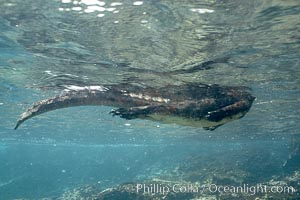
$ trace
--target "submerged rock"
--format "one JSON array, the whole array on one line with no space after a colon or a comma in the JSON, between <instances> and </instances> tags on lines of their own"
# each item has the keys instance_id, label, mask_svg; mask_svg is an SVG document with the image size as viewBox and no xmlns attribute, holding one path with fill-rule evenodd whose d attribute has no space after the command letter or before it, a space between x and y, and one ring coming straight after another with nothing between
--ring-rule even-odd
<instances>
[{"instance_id":1,"label":"submerged rock","mask_svg":"<svg viewBox=\"0 0 300 200\"><path fill-rule=\"evenodd\" d=\"M87 185L64 192L60 197L44 198L44 200L104 200L162 200L160 199L169 200L218 200L238 200L242 199L247 200L279 200L286 199L297 200L300 196L300 179L299 172L295 172L293 174L283 177L274 178L265 182L257 183L254 185L250 185L246 184L238 186L225 185L217 184L213 182L202 184L198 182L178 181L173 181L157 179L154 179L138 183L139 182L126 183L113 187L102 190L98 185ZM258 189L259 188L267 189L266 191ZM217 192L216 187L220 188Z\"/></svg>"}]
</instances>

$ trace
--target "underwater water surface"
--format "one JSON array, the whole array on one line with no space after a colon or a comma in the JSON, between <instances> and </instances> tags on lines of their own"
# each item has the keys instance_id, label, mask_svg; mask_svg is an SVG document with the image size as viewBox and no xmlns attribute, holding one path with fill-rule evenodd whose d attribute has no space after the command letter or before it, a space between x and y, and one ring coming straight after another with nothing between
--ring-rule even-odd
<instances>
[{"instance_id":1,"label":"underwater water surface","mask_svg":"<svg viewBox=\"0 0 300 200\"><path fill-rule=\"evenodd\" d=\"M168 0L123 1L73 0L0 0L0 199L87 199L93 195L95 199L102 199L103 191L128 183L191 183L235 186L263 184L270 186L293 186L294 192L273 192L256 194L211 192L207 194L188 194L199 195L197 199L269 199L299 199L300 163L300 108L300 2L296 0L231 1L205 0L174 1ZM248 113L242 118L228 123L212 131L139 119L129 120L114 117L109 113L113 108L105 106L85 106L56 110L26 121L17 131L13 129L20 114L35 102L59 94L69 86L90 86L122 84L135 84L146 88L191 83L214 84L247 87L256 99ZM99 187L99 193L88 190L83 198L80 187ZM205 62L211 63L204 69L186 70ZM121 196L112 196L108 199L133 199L121 192ZM196 198L188 195L183 197L166 196L166 199L189 199Z\"/></svg>"}]
</instances>

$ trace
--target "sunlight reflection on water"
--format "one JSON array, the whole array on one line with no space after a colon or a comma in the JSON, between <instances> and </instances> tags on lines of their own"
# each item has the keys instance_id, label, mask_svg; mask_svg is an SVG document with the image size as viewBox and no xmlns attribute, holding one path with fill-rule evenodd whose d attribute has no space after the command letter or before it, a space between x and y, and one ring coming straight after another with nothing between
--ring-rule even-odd
<instances>
[{"instance_id":1,"label":"sunlight reflection on water","mask_svg":"<svg viewBox=\"0 0 300 200\"><path fill-rule=\"evenodd\" d=\"M15 191L22 185L28 187L22 191L18 190L21 196L34 197L33 191L28 188L34 186L40 189L40 197L60 194L63 190L87 183L103 182L105 188L127 181L157 177L183 179L195 174L210 179L213 173L223 177L240 181L266 180L299 170L299 84L299 1L188 1L101 1L97 0L25 1L15 0L2 2L0 9L0 133L1 137L0 152L1 157L0 172L0 193L6 192L7 198L17 198ZM257 98L250 111L245 117L227 124L212 132L201 129L141 120L126 120L110 116L111 107L80 107L54 111L28 121L19 131L13 130L17 116L34 102L60 93L65 89L92 86L102 90L101 85L124 83L138 84L145 87L199 83L242 86L251 88L251 93ZM195 69L206 61L206 69L192 70L188 73L177 73ZM44 189L43 185L49 186L51 191ZM225 172L230 172L232 176L227 177Z\"/></svg>"}]
</instances>

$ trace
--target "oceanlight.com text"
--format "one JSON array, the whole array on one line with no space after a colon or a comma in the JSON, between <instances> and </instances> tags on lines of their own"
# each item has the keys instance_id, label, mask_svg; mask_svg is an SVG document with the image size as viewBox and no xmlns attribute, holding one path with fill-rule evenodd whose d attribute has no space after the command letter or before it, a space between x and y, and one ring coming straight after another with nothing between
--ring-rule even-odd
<instances>
[{"instance_id":1,"label":"oceanlight.com text","mask_svg":"<svg viewBox=\"0 0 300 200\"><path fill-rule=\"evenodd\" d=\"M248 184L244 184L240 186L235 186L210 184L206 185L190 184L153 184L136 184L136 193L158 194L162 194L164 195L170 192L175 193L237 193L243 193L253 195L260 193L278 193L291 194L296 192L296 189L291 186L286 186L276 185L272 186L260 184L254 185L252 186Z\"/></svg>"}]
</instances>

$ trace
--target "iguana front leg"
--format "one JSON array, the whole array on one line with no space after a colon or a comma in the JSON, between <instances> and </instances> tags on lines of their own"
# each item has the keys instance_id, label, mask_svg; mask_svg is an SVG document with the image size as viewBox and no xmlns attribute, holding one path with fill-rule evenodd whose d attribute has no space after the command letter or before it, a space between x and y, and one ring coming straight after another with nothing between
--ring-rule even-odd
<instances>
[{"instance_id":1,"label":"iguana front leg","mask_svg":"<svg viewBox=\"0 0 300 200\"><path fill-rule=\"evenodd\" d=\"M213 121L217 122L223 119L224 118L235 115L236 114L240 113L241 110L245 110L244 111L240 117L241 117L248 111L250 107L249 105L249 101L242 100L235 103L224 107L216 110L214 111L208 112L208 114L204 117L211 121Z\"/></svg>"}]
</instances>

